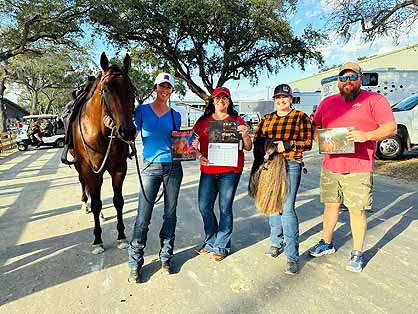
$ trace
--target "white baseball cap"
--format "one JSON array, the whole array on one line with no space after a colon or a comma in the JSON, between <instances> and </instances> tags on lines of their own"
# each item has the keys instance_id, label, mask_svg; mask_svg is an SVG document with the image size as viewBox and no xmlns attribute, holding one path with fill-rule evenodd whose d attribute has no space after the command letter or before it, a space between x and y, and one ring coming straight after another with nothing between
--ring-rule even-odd
<instances>
[{"instance_id":1,"label":"white baseball cap","mask_svg":"<svg viewBox=\"0 0 418 314\"><path fill-rule=\"evenodd\" d=\"M160 73L156 78L154 84L158 84L157 85L164 83L165 82L169 83L174 89L174 79L172 75L168 73Z\"/></svg>"}]
</instances>

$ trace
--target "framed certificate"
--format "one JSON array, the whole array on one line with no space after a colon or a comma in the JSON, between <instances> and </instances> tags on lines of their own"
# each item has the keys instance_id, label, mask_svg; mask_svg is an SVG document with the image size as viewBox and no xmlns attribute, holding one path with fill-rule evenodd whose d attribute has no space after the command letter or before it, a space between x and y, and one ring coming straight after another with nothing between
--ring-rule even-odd
<instances>
[{"instance_id":1,"label":"framed certificate","mask_svg":"<svg viewBox=\"0 0 418 314\"><path fill-rule=\"evenodd\" d=\"M318 129L318 139L319 153L324 154L348 154L355 153L355 147L354 142L346 139L346 137L350 131L355 129L352 127L346 127L344 128L336 128Z\"/></svg>"}]
</instances>

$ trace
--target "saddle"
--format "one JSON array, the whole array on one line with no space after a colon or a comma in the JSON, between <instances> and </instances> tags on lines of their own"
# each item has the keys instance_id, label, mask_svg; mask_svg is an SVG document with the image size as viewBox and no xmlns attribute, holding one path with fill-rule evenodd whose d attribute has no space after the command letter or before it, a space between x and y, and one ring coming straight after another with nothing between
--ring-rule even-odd
<instances>
[{"instance_id":1,"label":"saddle","mask_svg":"<svg viewBox=\"0 0 418 314\"><path fill-rule=\"evenodd\" d=\"M72 128L72 124L78 115L81 108L92 96L97 84L96 82L96 78L92 76L89 76L86 83L78 89L72 91L71 96L72 100L67 104L64 110L63 116L64 126L65 142L63 150L61 156L61 162L67 165L71 165L76 163L76 159L69 161L67 157L68 151L74 147L73 142Z\"/></svg>"}]
</instances>

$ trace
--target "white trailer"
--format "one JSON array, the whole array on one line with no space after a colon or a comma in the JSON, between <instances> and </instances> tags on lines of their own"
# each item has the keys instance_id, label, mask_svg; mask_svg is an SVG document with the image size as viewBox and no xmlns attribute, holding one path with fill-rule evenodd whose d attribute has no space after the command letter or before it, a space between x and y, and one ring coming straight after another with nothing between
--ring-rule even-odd
<instances>
[{"instance_id":1,"label":"white trailer","mask_svg":"<svg viewBox=\"0 0 418 314\"><path fill-rule=\"evenodd\" d=\"M369 90L384 95L392 106L407 97L418 92L418 70L398 70L395 68L377 68L377 69L365 71L363 73L363 80L362 89ZM339 93L337 82L338 75L334 75L325 78L321 80L321 99L322 99L333 94Z\"/></svg>"},{"instance_id":2,"label":"white trailer","mask_svg":"<svg viewBox=\"0 0 418 314\"><path fill-rule=\"evenodd\" d=\"M292 104L295 108L306 113L308 116L314 112L316 108L319 104L321 99L321 93L320 91L308 92L303 92L296 90L293 93Z\"/></svg>"}]
</instances>

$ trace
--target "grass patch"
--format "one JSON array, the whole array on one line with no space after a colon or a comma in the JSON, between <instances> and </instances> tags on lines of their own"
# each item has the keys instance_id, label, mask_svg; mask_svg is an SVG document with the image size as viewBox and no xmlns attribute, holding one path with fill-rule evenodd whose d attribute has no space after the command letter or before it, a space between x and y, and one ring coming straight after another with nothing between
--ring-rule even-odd
<instances>
[{"instance_id":1,"label":"grass patch","mask_svg":"<svg viewBox=\"0 0 418 314\"><path fill-rule=\"evenodd\" d=\"M381 174L395 178L405 180L409 182L418 182L418 157L403 160L388 161L376 160L375 173Z\"/></svg>"}]
</instances>

